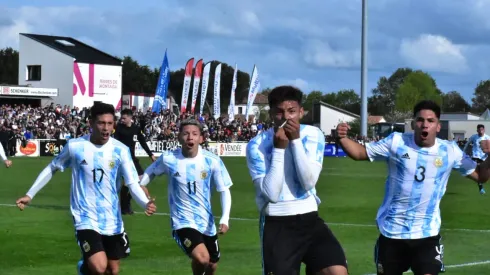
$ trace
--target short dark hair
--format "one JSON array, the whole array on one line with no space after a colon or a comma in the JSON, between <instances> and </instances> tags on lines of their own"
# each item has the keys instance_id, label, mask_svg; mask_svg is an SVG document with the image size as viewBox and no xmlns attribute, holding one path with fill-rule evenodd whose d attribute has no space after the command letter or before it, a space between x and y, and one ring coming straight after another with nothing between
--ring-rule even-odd
<instances>
[{"instance_id":1,"label":"short dark hair","mask_svg":"<svg viewBox=\"0 0 490 275\"><path fill-rule=\"evenodd\" d=\"M283 85L285 86L279 86L272 89L268 96L268 99L269 107L273 107L285 101L296 101L301 106L303 98L303 92L299 89L295 87L287 85Z\"/></svg>"},{"instance_id":2,"label":"short dark hair","mask_svg":"<svg viewBox=\"0 0 490 275\"><path fill-rule=\"evenodd\" d=\"M127 109L125 109L121 111L121 115L133 116L133 113L131 109L125 108Z\"/></svg>"},{"instance_id":3,"label":"short dark hair","mask_svg":"<svg viewBox=\"0 0 490 275\"><path fill-rule=\"evenodd\" d=\"M185 126L192 125L198 127L201 134L203 133L203 127L201 123L198 120L194 119L186 119L182 121L181 121L179 129L179 133L182 132L182 131Z\"/></svg>"},{"instance_id":4,"label":"short dark hair","mask_svg":"<svg viewBox=\"0 0 490 275\"><path fill-rule=\"evenodd\" d=\"M478 124L477 126L477 130L478 129L482 128L485 129L485 126L482 124Z\"/></svg>"},{"instance_id":5,"label":"short dark hair","mask_svg":"<svg viewBox=\"0 0 490 275\"><path fill-rule=\"evenodd\" d=\"M97 116L105 114L112 114L115 118L115 109L113 105L99 102L97 102L91 107L90 112L90 119L94 120L95 118L96 120Z\"/></svg>"},{"instance_id":6,"label":"short dark hair","mask_svg":"<svg viewBox=\"0 0 490 275\"><path fill-rule=\"evenodd\" d=\"M429 110L433 111L436 115L437 118L440 119L441 111L441 107L435 102L431 100L422 100L414 106L413 113L413 117L416 117L417 113L421 111L422 110Z\"/></svg>"}]
</instances>

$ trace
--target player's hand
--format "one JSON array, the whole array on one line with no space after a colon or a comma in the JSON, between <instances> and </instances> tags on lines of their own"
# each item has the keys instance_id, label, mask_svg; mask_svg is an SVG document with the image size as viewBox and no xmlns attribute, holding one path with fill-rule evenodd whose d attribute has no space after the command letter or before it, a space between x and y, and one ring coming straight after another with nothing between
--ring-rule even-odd
<instances>
[{"instance_id":1,"label":"player's hand","mask_svg":"<svg viewBox=\"0 0 490 275\"><path fill-rule=\"evenodd\" d=\"M222 234L220 235L226 234L229 229L229 226L225 224L220 224L219 227L219 234Z\"/></svg>"},{"instance_id":2,"label":"player's hand","mask_svg":"<svg viewBox=\"0 0 490 275\"><path fill-rule=\"evenodd\" d=\"M153 215L156 211L157 208L154 202L154 199L152 199L147 203L145 213L148 217L149 216Z\"/></svg>"},{"instance_id":3,"label":"player's hand","mask_svg":"<svg viewBox=\"0 0 490 275\"><path fill-rule=\"evenodd\" d=\"M29 204L30 203L32 199L28 196L26 195L16 200L16 204L18 208L22 211L24 210L25 206Z\"/></svg>"},{"instance_id":4,"label":"player's hand","mask_svg":"<svg viewBox=\"0 0 490 275\"><path fill-rule=\"evenodd\" d=\"M337 125L337 136L339 139L346 138L348 134L348 132L351 128L350 127L347 123L341 123Z\"/></svg>"},{"instance_id":5,"label":"player's hand","mask_svg":"<svg viewBox=\"0 0 490 275\"><path fill-rule=\"evenodd\" d=\"M157 157L153 155L150 157L153 163L154 162L157 160Z\"/></svg>"},{"instance_id":6,"label":"player's hand","mask_svg":"<svg viewBox=\"0 0 490 275\"><path fill-rule=\"evenodd\" d=\"M288 145L289 141L288 137L286 136L284 128L278 128L274 136L274 147L277 148L285 149Z\"/></svg>"},{"instance_id":7,"label":"player's hand","mask_svg":"<svg viewBox=\"0 0 490 275\"><path fill-rule=\"evenodd\" d=\"M8 160L5 160L4 163L6 167L6 168L10 168L12 165L12 161Z\"/></svg>"},{"instance_id":8,"label":"player's hand","mask_svg":"<svg viewBox=\"0 0 490 275\"><path fill-rule=\"evenodd\" d=\"M483 140L480 142L480 146L483 152L488 154L489 152L490 154L490 140Z\"/></svg>"},{"instance_id":9,"label":"player's hand","mask_svg":"<svg viewBox=\"0 0 490 275\"><path fill-rule=\"evenodd\" d=\"M301 138L300 137L300 124L297 122L291 119L288 119L284 127L283 126L286 135L290 141Z\"/></svg>"}]
</instances>

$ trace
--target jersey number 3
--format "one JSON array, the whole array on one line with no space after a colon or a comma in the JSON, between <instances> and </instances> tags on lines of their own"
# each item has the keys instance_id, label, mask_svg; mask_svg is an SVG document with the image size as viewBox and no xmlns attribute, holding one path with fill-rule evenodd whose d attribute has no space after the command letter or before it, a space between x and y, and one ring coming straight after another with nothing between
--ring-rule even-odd
<instances>
[{"instance_id":1,"label":"jersey number 3","mask_svg":"<svg viewBox=\"0 0 490 275\"><path fill-rule=\"evenodd\" d=\"M425 177L425 173L426 169L424 166L419 166L416 171L415 176L414 174L414 178L417 182L421 182L424 181Z\"/></svg>"}]
</instances>

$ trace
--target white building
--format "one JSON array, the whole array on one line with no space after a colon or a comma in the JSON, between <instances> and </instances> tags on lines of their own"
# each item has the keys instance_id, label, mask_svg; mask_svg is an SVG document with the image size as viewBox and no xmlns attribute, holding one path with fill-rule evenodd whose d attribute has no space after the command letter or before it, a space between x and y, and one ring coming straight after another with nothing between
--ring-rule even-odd
<instances>
[{"instance_id":1,"label":"white building","mask_svg":"<svg viewBox=\"0 0 490 275\"><path fill-rule=\"evenodd\" d=\"M341 122L350 122L360 118L360 116L345 110L326 103L321 101L314 104L311 113L313 125L320 128L324 133L326 135L331 135L336 129L337 125Z\"/></svg>"},{"instance_id":2,"label":"white building","mask_svg":"<svg viewBox=\"0 0 490 275\"><path fill-rule=\"evenodd\" d=\"M254 116L254 119L259 117L261 111L269 111L268 98L266 95L262 94L257 94L251 107L251 109L249 113L250 116ZM245 98L235 105L234 113L235 115L244 116L246 115L246 111L248 98L246 96Z\"/></svg>"},{"instance_id":3,"label":"white building","mask_svg":"<svg viewBox=\"0 0 490 275\"><path fill-rule=\"evenodd\" d=\"M31 34L21 33L19 41L19 85L27 85L31 87L42 88L46 87L58 89L58 97L40 97L42 106L53 102L57 104L81 107L79 108L92 106L95 101L113 104L117 108L121 107L122 84L122 64L121 60L72 38L66 37Z\"/></svg>"}]
</instances>

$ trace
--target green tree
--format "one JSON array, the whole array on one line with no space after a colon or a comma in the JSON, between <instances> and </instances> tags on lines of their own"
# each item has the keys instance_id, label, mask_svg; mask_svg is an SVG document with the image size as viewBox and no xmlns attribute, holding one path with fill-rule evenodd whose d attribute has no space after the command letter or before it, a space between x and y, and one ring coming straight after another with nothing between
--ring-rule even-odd
<instances>
[{"instance_id":1,"label":"green tree","mask_svg":"<svg viewBox=\"0 0 490 275\"><path fill-rule=\"evenodd\" d=\"M18 85L18 75L19 67L18 69L19 57L19 52L9 47L0 50L0 84L5 84Z\"/></svg>"},{"instance_id":2,"label":"green tree","mask_svg":"<svg viewBox=\"0 0 490 275\"><path fill-rule=\"evenodd\" d=\"M386 117L393 117L395 110L395 104L396 94L398 89L403 83L405 79L413 70L409 68L399 68L388 78L383 76L378 80L377 87L374 89L372 91L373 96L369 99L373 106L369 112L377 115L383 115Z\"/></svg>"},{"instance_id":3,"label":"green tree","mask_svg":"<svg viewBox=\"0 0 490 275\"><path fill-rule=\"evenodd\" d=\"M484 81L480 81L475 89L474 96L472 99L472 111L476 113L480 114L484 111L490 106L490 80L486 80Z\"/></svg>"},{"instance_id":4,"label":"green tree","mask_svg":"<svg viewBox=\"0 0 490 275\"><path fill-rule=\"evenodd\" d=\"M402 112L410 112L418 101L426 99L429 100L433 100L441 105L442 101L442 98L434 80L430 75L424 72L420 71L416 71L409 74L405 79L402 85L398 88L397 92L395 104L396 110Z\"/></svg>"},{"instance_id":5,"label":"green tree","mask_svg":"<svg viewBox=\"0 0 490 275\"><path fill-rule=\"evenodd\" d=\"M442 95L442 110L445 112L469 112L470 110L470 106L468 102L463 98L459 92L455 91L450 92Z\"/></svg>"},{"instance_id":6,"label":"green tree","mask_svg":"<svg viewBox=\"0 0 490 275\"><path fill-rule=\"evenodd\" d=\"M312 91L304 97L303 104L303 108L308 111L312 110L313 104L320 102L322 99L323 95L321 91Z\"/></svg>"}]
</instances>

